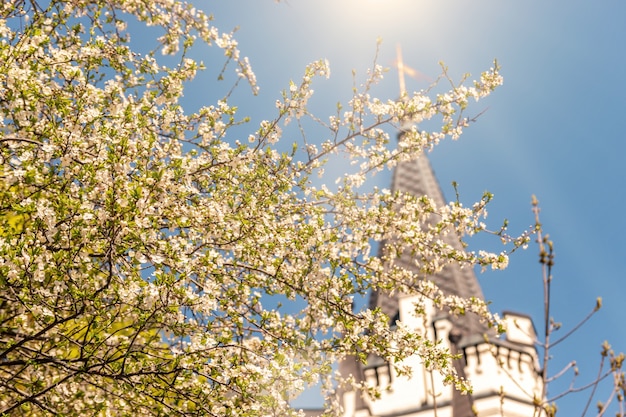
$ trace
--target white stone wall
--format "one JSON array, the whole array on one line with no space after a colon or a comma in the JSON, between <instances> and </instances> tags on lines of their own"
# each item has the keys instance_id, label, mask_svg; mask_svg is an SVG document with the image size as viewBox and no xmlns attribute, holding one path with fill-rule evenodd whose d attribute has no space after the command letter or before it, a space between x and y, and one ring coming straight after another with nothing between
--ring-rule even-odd
<instances>
[{"instance_id":1,"label":"white stone wall","mask_svg":"<svg viewBox=\"0 0 626 417\"><path fill-rule=\"evenodd\" d=\"M465 375L472 383L474 390L472 400L479 417L523 417L533 415L532 399L541 394L541 380L539 374L539 362L533 343L536 337L532 321L528 317L511 313L505 313L504 318L508 327L507 333L489 343L483 342L465 347L464 351L466 360ZM371 413L364 411L358 412L353 406L356 393L345 393L344 398L346 417L392 416L421 417L431 417L436 402L438 417L452 417L453 387L443 385L442 377L436 372L432 373L425 369L420 358L416 356L406 359L405 363L413 368L412 378L394 375L392 366L388 375L386 367L378 372L378 384L383 390L381 398L375 401L365 400ZM453 322L446 318L433 321L437 313L431 306L430 313L426 319L416 317L413 313L416 298L402 296L399 300L400 318L403 323L432 339L436 336L445 346L450 347L449 334L453 327ZM375 369L365 369L365 375L369 384L375 385L377 381Z\"/></svg>"}]
</instances>

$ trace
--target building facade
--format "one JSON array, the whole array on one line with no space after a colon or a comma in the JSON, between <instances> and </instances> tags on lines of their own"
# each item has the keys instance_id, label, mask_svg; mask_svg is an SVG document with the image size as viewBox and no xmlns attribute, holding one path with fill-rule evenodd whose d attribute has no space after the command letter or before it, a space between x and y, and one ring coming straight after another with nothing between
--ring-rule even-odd
<instances>
[{"instance_id":1,"label":"building facade","mask_svg":"<svg viewBox=\"0 0 626 417\"><path fill-rule=\"evenodd\" d=\"M473 394L463 396L450 385L444 385L439 373L427 370L419 357L409 357L405 362L413 368L412 378L395 375L392 366L376 356L370 356L365 365L349 357L338 366L344 376L352 375L357 379L382 388L382 396L374 401L358 391L342 391L338 393L346 417L469 417L473 416L486 417L504 416L509 417L535 416L534 399L540 398L542 390L540 365L535 345L536 336L533 323L528 316L507 312L502 313L507 325L507 333L498 337L472 314L454 317L431 306L426 317L417 317L413 314L415 298L401 294L372 293L369 306L382 308L394 324L397 320L436 341L441 341L459 358L454 364L458 374L470 380L473 387ZM399 164L394 172L392 188L418 196L427 195L439 206L446 203L426 155L415 160ZM482 290L472 269L451 265L432 278L445 294L483 298ZM414 269L412 260L408 254L400 260L404 268ZM461 242L450 235L445 235L446 243L460 248Z\"/></svg>"}]
</instances>

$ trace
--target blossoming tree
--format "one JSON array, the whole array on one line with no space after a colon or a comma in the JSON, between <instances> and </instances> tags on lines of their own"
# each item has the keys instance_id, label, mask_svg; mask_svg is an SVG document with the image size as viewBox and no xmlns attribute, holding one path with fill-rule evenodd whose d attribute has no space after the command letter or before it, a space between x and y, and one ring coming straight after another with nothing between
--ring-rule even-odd
<instances>
[{"instance_id":1,"label":"blossoming tree","mask_svg":"<svg viewBox=\"0 0 626 417\"><path fill-rule=\"evenodd\" d=\"M329 416L336 406L332 392L337 383L331 364L347 355L373 352L394 363L416 352L461 389L468 388L453 372L447 352L405 329L389 330L389 318L376 310L353 311L353 298L376 288L422 295L453 311L477 314L497 326L483 302L444 296L427 277L449 263L504 267L507 254L471 253L442 244L441 233L471 234L481 231L486 199L467 209L456 203L439 208L431 199L378 190L363 192L362 182L375 171L415 158L447 136L457 138L469 121L462 112L471 102L486 96L502 82L496 65L475 82L452 84L450 91L430 97L424 93L404 94L398 101L383 101L370 97L368 84L324 124L331 140L294 144L292 152L280 152L281 128L291 120L309 117L307 106L314 77L330 74L325 61L308 65L301 82L288 84L273 114L242 137L236 106L226 98L189 113L179 104L184 85L204 65L186 56L195 41L222 48L227 66L256 89L254 74L230 34L221 32L206 15L187 4L168 0L9 0L0 3L0 333L0 415L297 415L288 402L308 385L322 380ZM356 162L357 170L334 189L314 186L310 178L320 173L330 154L342 154ZM126 28L127 21L162 28L160 53L135 51ZM412 250L421 273L383 267L393 251L376 258L371 247L391 240L395 251ZM419 130L419 122L430 119L441 121L438 131ZM397 146L389 146L391 126L405 130ZM371 73L371 84L383 74L377 66Z\"/></svg>"}]
</instances>

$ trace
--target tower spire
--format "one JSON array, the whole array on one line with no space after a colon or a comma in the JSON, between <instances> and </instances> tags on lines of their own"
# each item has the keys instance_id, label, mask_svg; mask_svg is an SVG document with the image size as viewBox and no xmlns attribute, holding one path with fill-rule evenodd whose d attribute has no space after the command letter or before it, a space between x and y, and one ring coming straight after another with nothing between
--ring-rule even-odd
<instances>
[{"instance_id":1,"label":"tower spire","mask_svg":"<svg viewBox=\"0 0 626 417\"><path fill-rule=\"evenodd\" d=\"M398 164L394 172L391 189L416 196L427 196L435 202L436 206L440 207L447 203L427 157L423 154L419 158ZM465 298L474 298L484 299L482 291L476 276L471 268L462 268L456 264L449 264L442 271L429 278L447 295L454 295ZM401 295L396 293L392 295L376 292L371 294L370 307L379 307L391 318L398 315L398 302ZM463 339L475 335L481 335L486 331L486 327L482 324L477 316L471 314L457 318L455 325L459 327ZM447 234L441 237L447 244L458 250L462 249L461 240L454 234ZM417 268L410 255L406 253L399 261L404 268L417 272Z\"/></svg>"},{"instance_id":2,"label":"tower spire","mask_svg":"<svg viewBox=\"0 0 626 417\"><path fill-rule=\"evenodd\" d=\"M437 207L443 207L446 203L445 198L425 153L416 158L399 163L394 170L391 187L391 191L398 191L418 197L427 196L432 199ZM476 276L471 268L461 268L455 264L450 264L442 271L430 278L446 295L455 295L464 298L484 298ZM374 291L370 298L370 307L378 307L391 318L397 317L399 311L398 300L399 294L395 293L391 295ZM399 83L401 98L406 95L405 74L416 78L420 73L403 62L401 45L397 43L395 64L398 70ZM477 316L471 315L460 318L458 324L463 339L473 333L483 333L486 329ZM454 234L446 234L441 237L447 244L457 250L463 250L460 238ZM409 271L418 272L417 268L409 254L404 254L399 261L403 267ZM401 130L399 137L403 134Z\"/></svg>"}]
</instances>

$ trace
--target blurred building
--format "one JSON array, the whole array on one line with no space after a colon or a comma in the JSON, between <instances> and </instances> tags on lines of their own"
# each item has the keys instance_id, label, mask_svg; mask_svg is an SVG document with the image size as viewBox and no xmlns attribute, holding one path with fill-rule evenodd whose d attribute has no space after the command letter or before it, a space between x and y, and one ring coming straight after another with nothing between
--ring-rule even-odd
<instances>
[{"instance_id":1,"label":"blurred building","mask_svg":"<svg viewBox=\"0 0 626 417\"><path fill-rule=\"evenodd\" d=\"M363 393L352 390L339 391L340 400L344 408L345 417L469 417L477 415L481 417L525 417L535 415L533 399L541 396L540 364L534 343L536 338L534 327L530 317L509 312L502 313L507 325L508 333L498 336L473 314L454 317L446 312L431 307L425 320L412 314L415 297L398 294L372 293L370 307L378 307L390 317L392 325L399 321L428 336L432 341L439 340L460 357L454 364L458 374L470 380L473 387L473 394L463 396L450 385L444 385L440 375L425 368L421 359L416 356L404 361L413 368L412 378L396 375L389 363L374 355L370 355L365 365L349 357L338 366L344 376L353 375L356 379L381 388L382 396L374 401ZM399 164L394 172L392 188L418 196L427 195L439 206L445 204L443 195L426 155L416 160ZM446 293L468 298L475 297L483 299L483 294L472 268L461 268L455 263L431 278ZM405 269L416 269L409 254L398 260ZM449 233L442 238L449 244L461 249L461 241Z\"/></svg>"}]
</instances>

